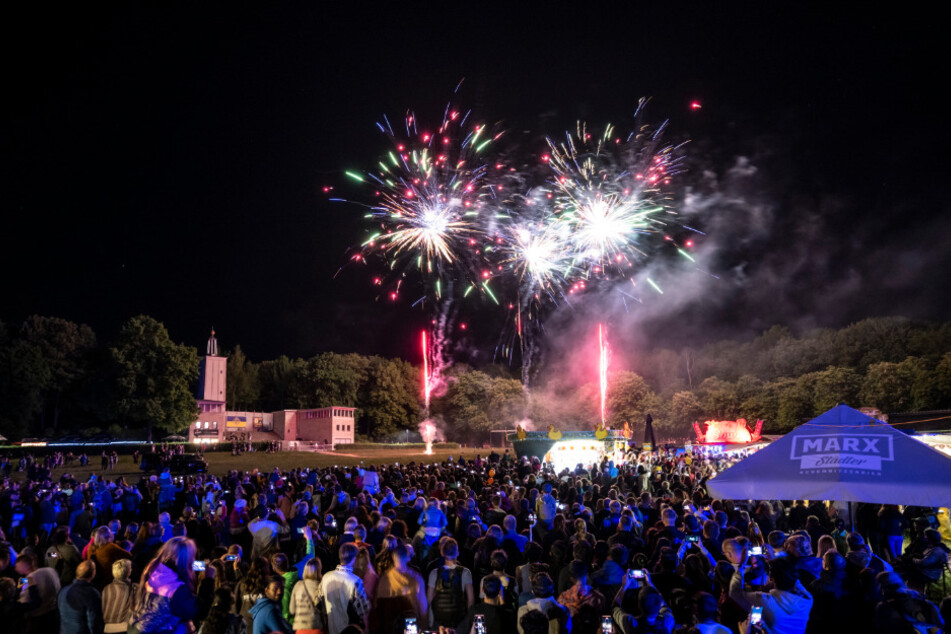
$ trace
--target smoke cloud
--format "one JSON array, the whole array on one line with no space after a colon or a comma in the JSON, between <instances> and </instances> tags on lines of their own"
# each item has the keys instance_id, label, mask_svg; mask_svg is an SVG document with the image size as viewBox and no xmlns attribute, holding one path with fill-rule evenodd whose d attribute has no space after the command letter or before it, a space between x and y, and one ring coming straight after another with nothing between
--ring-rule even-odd
<instances>
[{"instance_id":1,"label":"smoke cloud","mask_svg":"<svg viewBox=\"0 0 951 634\"><path fill-rule=\"evenodd\" d=\"M772 167L765 170L757 157L736 156L726 168L703 167L693 170L679 204L683 224L701 229L692 252L695 263L673 258L651 257L634 277L634 285L618 285L576 296L558 306L544 323L542 370L533 387L534 401L544 401L551 411L567 407L566 391L597 382L597 323L607 323L611 350L611 371L640 370L639 353L665 347L675 351L729 338L748 339L778 323L799 332L818 327L839 327L866 317L892 315L939 318L929 276L950 269L951 257L947 249L930 249L921 240L940 239L951 231L950 215L925 218L914 215L911 204L880 215L865 214L856 201L836 194L808 194L774 176L776 159L768 155L762 159ZM592 412L596 411L596 393L591 395ZM653 280L663 292L655 290L647 280ZM906 221L895 221L905 211Z\"/></svg>"}]
</instances>

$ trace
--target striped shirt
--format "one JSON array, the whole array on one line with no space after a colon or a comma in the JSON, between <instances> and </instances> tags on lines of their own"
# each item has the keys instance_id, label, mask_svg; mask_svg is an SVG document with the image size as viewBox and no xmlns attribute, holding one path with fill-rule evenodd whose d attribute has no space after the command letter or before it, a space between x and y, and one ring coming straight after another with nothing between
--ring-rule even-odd
<instances>
[{"instance_id":1,"label":"striped shirt","mask_svg":"<svg viewBox=\"0 0 951 634\"><path fill-rule=\"evenodd\" d=\"M105 586L102 592L102 606L106 632L125 632L127 627L132 610L135 586L129 582L116 580Z\"/></svg>"}]
</instances>

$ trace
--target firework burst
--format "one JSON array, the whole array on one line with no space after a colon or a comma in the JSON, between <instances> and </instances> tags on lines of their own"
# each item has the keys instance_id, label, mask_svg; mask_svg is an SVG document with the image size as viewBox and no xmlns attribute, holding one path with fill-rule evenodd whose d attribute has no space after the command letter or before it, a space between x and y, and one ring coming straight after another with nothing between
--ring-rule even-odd
<instances>
[{"instance_id":1,"label":"firework burst","mask_svg":"<svg viewBox=\"0 0 951 634\"><path fill-rule=\"evenodd\" d=\"M370 208L367 216L378 228L364 241L354 259L363 261L375 254L383 258L396 280L389 294L395 299L403 279L411 268L418 270L426 284L426 294L439 298L450 281L467 280L472 286L483 281L478 279L479 263L486 235L483 214L489 213L486 202L493 194L487 175L488 167L481 157L489 145L499 137L500 133L490 134L485 125L468 125L469 113L463 113L448 105L441 123L434 132L420 131L414 112L408 112L403 119L403 126L397 135L386 116L377 126L391 141L392 148L379 162L377 171L364 173L346 172L352 179L374 186L377 200Z\"/></svg>"},{"instance_id":2,"label":"firework burst","mask_svg":"<svg viewBox=\"0 0 951 634\"><path fill-rule=\"evenodd\" d=\"M565 226L541 220L534 222L515 222L505 230L506 238L501 249L503 256L503 264L509 268L518 281L523 295L539 300L542 294L549 295L559 294L565 282L571 275L572 257L568 247L568 237Z\"/></svg>"},{"instance_id":3,"label":"firework burst","mask_svg":"<svg viewBox=\"0 0 951 634\"><path fill-rule=\"evenodd\" d=\"M682 156L679 145L662 145L662 135L666 123L655 129L643 124L626 136L619 135L614 126L608 124L600 135L594 135L585 124L579 122L574 133L566 134L566 140L559 143L548 140L551 153L546 160L553 173L550 184L553 197L555 222L565 224L571 236L570 248L574 262L574 268L583 277L609 277L612 273L628 277L638 260L647 255L642 244L646 236L658 233L674 213L666 188L672 177L681 171ZM639 118L646 101L642 100L636 114Z\"/></svg>"},{"instance_id":4,"label":"firework burst","mask_svg":"<svg viewBox=\"0 0 951 634\"><path fill-rule=\"evenodd\" d=\"M533 365L541 360L542 348L536 342L543 336L545 316L558 304L588 290L617 292L626 309L628 298L641 302L631 288L651 288L658 294L665 293L649 275L648 262L670 246L691 262L692 240L678 246L675 235L681 228L700 233L680 222L670 191L671 180L683 170L683 145L663 141L666 122L656 127L641 123L647 99L641 99L636 110L634 131L623 135L611 124L596 133L581 122L559 142L549 138L540 164L527 168L515 156L514 167L506 163L496 143L503 132L471 121L471 114L447 105L439 126L432 131L422 127L412 111L406 113L396 131L385 116L377 126L393 146L370 172L346 172L351 178L375 189L367 216L375 228L351 257L356 263L382 258L389 273L373 279L394 300L417 279L425 289L414 305L425 301L434 315L445 315L454 298L482 295L509 313L495 352L513 363L520 359L524 385L530 384ZM428 346L431 354L451 334L447 319L434 319ZM439 370L430 370L427 391L438 381Z\"/></svg>"}]
</instances>

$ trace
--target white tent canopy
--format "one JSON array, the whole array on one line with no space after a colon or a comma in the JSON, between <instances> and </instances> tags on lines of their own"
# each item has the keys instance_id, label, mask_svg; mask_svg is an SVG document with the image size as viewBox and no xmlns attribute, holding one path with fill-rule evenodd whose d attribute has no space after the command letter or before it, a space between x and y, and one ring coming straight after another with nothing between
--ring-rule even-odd
<instances>
[{"instance_id":1,"label":"white tent canopy","mask_svg":"<svg viewBox=\"0 0 951 634\"><path fill-rule=\"evenodd\" d=\"M707 482L708 491L714 498L739 500L786 499L828 500L941 507L951 505L951 458L894 428L845 405L840 405L800 426L756 453L729 468Z\"/></svg>"}]
</instances>

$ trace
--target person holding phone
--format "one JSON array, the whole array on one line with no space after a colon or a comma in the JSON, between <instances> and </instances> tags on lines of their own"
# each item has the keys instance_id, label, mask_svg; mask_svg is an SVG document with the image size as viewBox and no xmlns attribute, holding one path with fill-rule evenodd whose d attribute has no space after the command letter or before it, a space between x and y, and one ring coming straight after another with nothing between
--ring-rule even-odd
<instances>
[{"instance_id":1,"label":"person holding phone","mask_svg":"<svg viewBox=\"0 0 951 634\"><path fill-rule=\"evenodd\" d=\"M285 620L290 620L290 604L292 591L300 576L297 569L291 565L287 557L284 553L277 553L271 556L270 561L274 575L279 576L285 581L284 591L282 597L282 615Z\"/></svg>"},{"instance_id":2,"label":"person holding phone","mask_svg":"<svg viewBox=\"0 0 951 634\"><path fill-rule=\"evenodd\" d=\"M53 569L45 566L38 567L38 555L32 547L25 547L17 556L14 568L19 578L19 602L26 604L25 621L25 632L42 632L55 631L59 624L59 618L57 612L57 597L61 589L59 578Z\"/></svg>"},{"instance_id":3,"label":"person holding phone","mask_svg":"<svg viewBox=\"0 0 951 634\"><path fill-rule=\"evenodd\" d=\"M511 632L516 629L515 612L510 605L506 605L504 601L502 584L499 578L494 576L487 576L482 580L480 593L481 601L470 607L465 617L456 628L457 632L467 634L474 634L478 631L477 624L481 623L483 632L487 634L494 632Z\"/></svg>"},{"instance_id":4,"label":"person holding phone","mask_svg":"<svg viewBox=\"0 0 951 634\"><path fill-rule=\"evenodd\" d=\"M613 620L618 626L617 630L625 634L638 631L672 631L675 624L674 616L666 604L662 595L654 586L651 577L644 569L631 569L625 576L625 581L615 596L613 604Z\"/></svg>"},{"instance_id":5,"label":"person holding phone","mask_svg":"<svg viewBox=\"0 0 951 634\"><path fill-rule=\"evenodd\" d=\"M785 634L804 634L813 604L813 598L797 577L795 562L788 557L783 557L772 560L769 566L769 578L775 588L767 592L747 592L744 588L744 577L748 564L748 556L737 565L730 583L729 595L741 608L750 612L752 618L746 623L753 626L752 620L761 619L763 627L768 631ZM756 612L762 616L752 617L753 608L761 608Z\"/></svg>"},{"instance_id":6,"label":"person holding phone","mask_svg":"<svg viewBox=\"0 0 951 634\"><path fill-rule=\"evenodd\" d=\"M162 633L188 627L193 620L205 613L213 600L215 569L211 567L206 568L203 580L199 583L193 567L195 559L196 549L194 542L185 537L173 537L163 545L145 568L135 595L130 626L142 634Z\"/></svg>"}]
</instances>

